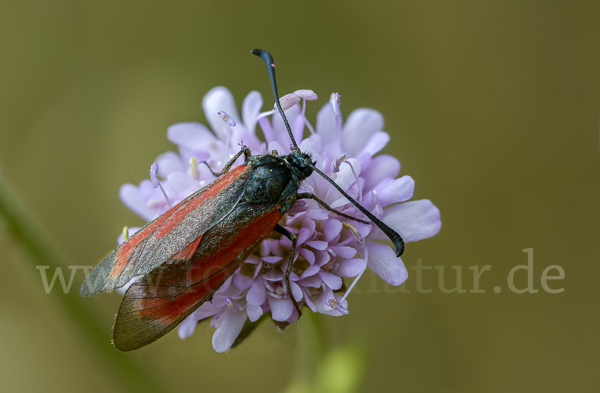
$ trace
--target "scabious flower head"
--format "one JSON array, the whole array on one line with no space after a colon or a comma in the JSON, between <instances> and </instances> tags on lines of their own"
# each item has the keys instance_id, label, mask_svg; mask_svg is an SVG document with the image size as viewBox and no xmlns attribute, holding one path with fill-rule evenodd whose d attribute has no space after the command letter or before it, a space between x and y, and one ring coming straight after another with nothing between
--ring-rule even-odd
<instances>
[{"instance_id":1,"label":"scabious flower head","mask_svg":"<svg viewBox=\"0 0 600 393\"><path fill-rule=\"evenodd\" d=\"M390 246L379 242L388 238L375 226L358 223L321 208L314 200L298 200L279 223L298 236L295 263L290 277L291 291L286 290L283 279L292 245L290 240L275 233L267 237L214 295L211 302L206 302L178 326L181 338L190 337L199 321L209 318L214 329L213 346L217 352L224 352L232 346L247 320L254 322L267 313L280 328L299 319L291 298L315 312L339 317L348 312L348 301L343 295L345 287L343 279L361 275L367 267L393 286L402 284L408 277L406 268ZM329 176L345 191L401 235L406 242L432 237L439 232L441 225L439 210L428 200L407 201L413 196L414 180L409 176L398 177L401 165L395 157L377 153L389 142L389 135L383 131L383 117L378 111L363 108L353 111L342 125L338 94L331 99L334 104L326 103L318 114L315 129L305 117L306 102L318 98L312 90L299 90L286 98L288 108L285 112L301 150L310 153L318 168ZM232 96L225 87L215 87L204 97L203 106L211 130L199 123L181 123L171 126L167 132L168 139L178 146L178 152L167 152L157 158L161 184L169 200L175 204L216 179L207 167L198 163L204 161L215 171L219 171L239 149L242 142L256 154L263 154L275 150L282 154L290 153L290 141L281 116L271 111L261 114L262 96L254 90L243 101L241 118ZM148 179L136 186L129 184L122 186L120 196L125 205L145 219L152 220L169 209L165 196ZM364 216L324 179L315 173L302 183L300 192L311 192L335 209L352 216ZM266 141L261 141L256 134L258 123ZM311 132L304 140L305 128ZM235 165L243 163L242 156Z\"/></svg>"}]
</instances>

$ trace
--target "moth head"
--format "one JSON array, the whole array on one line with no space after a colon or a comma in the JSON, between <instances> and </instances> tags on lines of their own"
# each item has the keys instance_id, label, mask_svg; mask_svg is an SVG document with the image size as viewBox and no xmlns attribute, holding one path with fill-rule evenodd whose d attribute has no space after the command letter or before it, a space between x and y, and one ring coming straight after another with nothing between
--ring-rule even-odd
<instances>
[{"instance_id":1,"label":"moth head","mask_svg":"<svg viewBox=\"0 0 600 393\"><path fill-rule=\"evenodd\" d=\"M313 171L314 163L310 154L300 151L300 149L293 149L291 153L288 156L288 161L300 174L300 180L303 180L311 175Z\"/></svg>"}]
</instances>

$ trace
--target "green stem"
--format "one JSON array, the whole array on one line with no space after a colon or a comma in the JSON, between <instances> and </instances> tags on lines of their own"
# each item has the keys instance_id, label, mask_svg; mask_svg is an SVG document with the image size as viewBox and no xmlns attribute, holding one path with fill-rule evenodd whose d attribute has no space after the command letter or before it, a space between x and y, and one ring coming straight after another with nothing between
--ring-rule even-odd
<instances>
[{"instance_id":1,"label":"green stem","mask_svg":"<svg viewBox=\"0 0 600 393\"><path fill-rule=\"evenodd\" d=\"M297 357L294 363L294 376L285 393L319 393L320 391L317 381L317 377L319 374L319 368L322 367L323 361L328 349L326 332L321 319L317 314L311 312L305 308L297 330L298 337L297 350Z\"/></svg>"},{"instance_id":2,"label":"green stem","mask_svg":"<svg viewBox=\"0 0 600 393\"><path fill-rule=\"evenodd\" d=\"M368 352L365 343L361 340L347 343L340 347L334 348L329 343L329 334L323 322L324 316L305 311L300 323L298 334L298 355L295 364L295 376L285 392L290 393L350 393L359 391L367 366Z\"/></svg>"},{"instance_id":3,"label":"green stem","mask_svg":"<svg viewBox=\"0 0 600 393\"><path fill-rule=\"evenodd\" d=\"M310 381L311 385L314 385L317 372L319 366L322 362L322 358L327 351L327 342L326 333L320 317L315 313L309 312L305 312L300 328L298 348L300 352L299 367L299 373L304 380Z\"/></svg>"},{"instance_id":4,"label":"green stem","mask_svg":"<svg viewBox=\"0 0 600 393\"><path fill-rule=\"evenodd\" d=\"M83 306L77 291L71 291L67 294L60 294L55 297L83 333L89 344L90 348L94 350L102 361L105 368L120 379L124 391L163 392L162 388L156 383L155 379L140 366L132 361L130 357L118 351L108 343L108 338L105 331L98 326L88 308ZM10 190L0 173L0 217L5 223L7 229L22 248L28 253L33 266L48 266L55 269L61 266L61 259L44 238L40 230L32 223L32 219L25 214L25 208L19 206L18 197Z\"/></svg>"}]
</instances>

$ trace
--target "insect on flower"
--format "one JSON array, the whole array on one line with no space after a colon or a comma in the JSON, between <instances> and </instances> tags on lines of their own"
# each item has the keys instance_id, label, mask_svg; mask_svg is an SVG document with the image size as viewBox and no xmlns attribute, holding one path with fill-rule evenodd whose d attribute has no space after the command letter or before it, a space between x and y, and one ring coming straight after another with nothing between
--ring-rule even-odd
<instances>
[{"instance_id":1,"label":"insect on flower","mask_svg":"<svg viewBox=\"0 0 600 393\"><path fill-rule=\"evenodd\" d=\"M87 277L80 290L81 295L88 296L122 287L136 277L141 277L128 288L120 307L114 327L114 344L119 350L128 351L140 348L158 339L174 328L203 304L211 301L214 294L238 268L263 239L274 232L291 239L292 247L283 278L283 293L291 292L290 276L296 255L295 251L297 235L280 225L279 221L298 199L313 199L324 209L355 222L376 225L393 242L398 256L403 252L404 242L400 235L362 206L319 169L308 154L300 150L281 106L277 88L273 58L266 50L254 49L252 53L262 58L266 63L277 108L284 122L293 146L290 154L280 156L277 151L262 155L251 155L250 149L245 146L218 172L209 171L218 179L191 195L136 232L103 260ZM335 188L368 219L353 217L333 209L312 193L298 191L303 180L314 172L321 176ZM242 165L232 168L233 164L243 153L245 160ZM290 296L296 311L301 316L301 309L295 297ZM230 118L225 112L219 114L228 125Z\"/></svg>"}]
</instances>

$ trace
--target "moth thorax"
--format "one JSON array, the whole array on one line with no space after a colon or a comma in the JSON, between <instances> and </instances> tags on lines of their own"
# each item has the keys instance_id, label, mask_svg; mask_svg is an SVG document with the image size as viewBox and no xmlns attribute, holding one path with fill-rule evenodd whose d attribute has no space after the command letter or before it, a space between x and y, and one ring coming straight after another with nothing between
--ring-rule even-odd
<instances>
[{"instance_id":1,"label":"moth thorax","mask_svg":"<svg viewBox=\"0 0 600 393\"><path fill-rule=\"evenodd\" d=\"M311 156L307 153L302 152L298 149L293 151L286 157L287 161L296 171L299 180L303 180L310 176L313 172Z\"/></svg>"}]
</instances>

